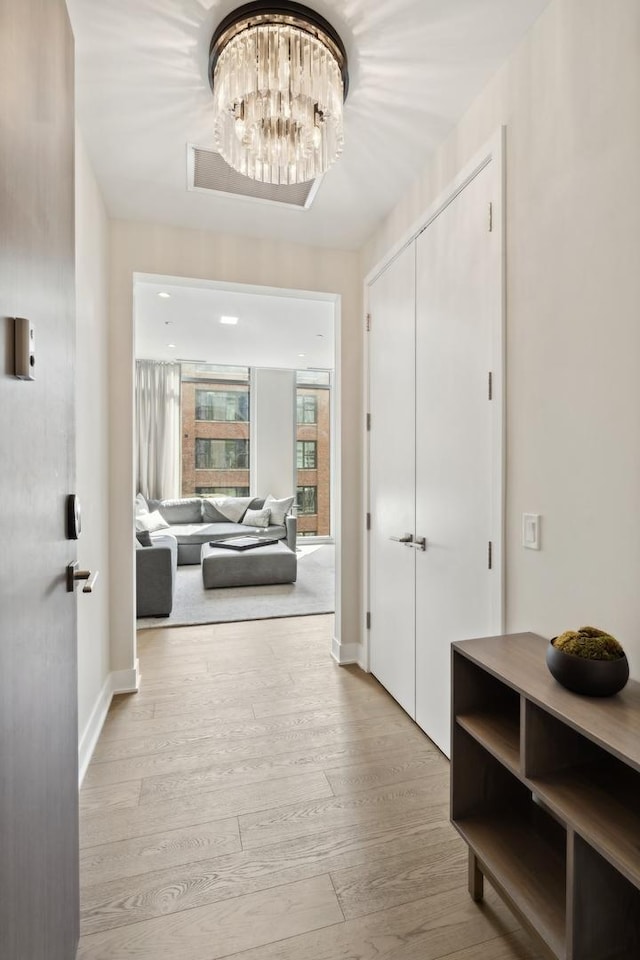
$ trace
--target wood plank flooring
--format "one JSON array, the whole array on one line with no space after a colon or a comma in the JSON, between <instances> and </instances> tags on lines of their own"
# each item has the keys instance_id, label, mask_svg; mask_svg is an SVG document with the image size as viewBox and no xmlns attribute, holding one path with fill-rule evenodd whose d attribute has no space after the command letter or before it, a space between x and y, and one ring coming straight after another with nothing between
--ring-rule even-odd
<instances>
[{"instance_id":1,"label":"wood plank flooring","mask_svg":"<svg viewBox=\"0 0 640 960\"><path fill-rule=\"evenodd\" d=\"M466 890L466 847L448 822L448 763L372 677L354 667L338 668L329 656L332 616L143 631L138 638L143 687L137 695L115 698L81 792L81 938L77 960L347 960L534 960L537 956L528 938L488 886L485 904L473 904Z\"/></svg>"}]
</instances>

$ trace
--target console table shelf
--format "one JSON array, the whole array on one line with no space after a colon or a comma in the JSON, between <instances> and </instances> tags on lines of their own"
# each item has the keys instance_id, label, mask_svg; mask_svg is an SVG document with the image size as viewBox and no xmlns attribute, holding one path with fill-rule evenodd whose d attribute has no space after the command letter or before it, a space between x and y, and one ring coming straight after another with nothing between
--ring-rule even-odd
<instances>
[{"instance_id":1,"label":"console table shelf","mask_svg":"<svg viewBox=\"0 0 640 960\"><path fill-rule=\"evenodd\" d=\"M585 766L560 772L546 778L532 779L531 785L536 794L560 817L573 824L575 830L584 837L588 837L592 846L633 884L640 888L640 784L636 785L635 798L628 790L627 785L618 782L609 767Z\"/></svg>"},{"instance_id":2,"label":"console table shelf","mask_svg":"<svg viewBox=\"0 0 640 960\"><path fill-rule=\"evenodd\" d=\"M478 712L457 716L457 723L479 742L483 744L496 758L515 771L520 770L520 729L518 720L504 713Z\"/></svg>"},{"instance_id":3,"label":"console table shelf","mask_svg":"<svg viewBox=\"0 0 640 960\"><path fill-rule=\"evenodd\" d=\"M566 905L565 890L566 859L564 851L553 844L525 818L491 817L467 818L457 824L461 834L476 854L481 870L504 898L526 921L528 927L535 926L540 937L556 956L565 956Z\"/></svg>"},{"instance_id":4,"label":"console table shelf","mask_svg":"<svg viewBox=\"0 0 640 960\"><path fill-rule=\"evenodd\" d=\"M632 681L618 696L600 700L573 695L554 682L545 665L546 640L531 633L457 642L452 647L453 686L451 820L469 846L469 890L474 899L482 899L484 876L492 883L549 957L561 960L637 960L640 955L640 684Z\"/></svg>"}]
</instances>

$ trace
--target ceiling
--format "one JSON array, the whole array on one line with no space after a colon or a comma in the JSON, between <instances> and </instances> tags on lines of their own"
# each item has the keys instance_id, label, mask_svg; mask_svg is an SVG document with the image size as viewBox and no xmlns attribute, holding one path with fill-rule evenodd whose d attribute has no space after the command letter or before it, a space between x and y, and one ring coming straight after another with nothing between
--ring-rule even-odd
<instances>
[{"instance_id":1,"label":"ceiling","mask_svg":"<svg viewBox=\"0 0 640 960\"><path fill-rule=\"evenodd\" d=\"M305 298L236 289L223 289L205 282L144 278L134 283L135 355L140 359L200 361L210 363L295 369L318 368L330 369L334 367L334 302L330 299ZM220 324L220 316L238 317L237 325ZM168 298L158 296L160 292L171 294Z\"/></svg>"},{"instance_id":2,"label":"ceiling","mask_svg":"<svg viewBox=\"0 0 640 960\"><path fill-rule=\"evenodd\" d=\"M349 56L351 83L345 110L345 148L342 158L327 172L311 210L285 209L244 199L209 196L187 190L186 155L188 142L212 149L211 95L207 78L208 45L215 27L241 0L67 0L76 39L77 115L110 216L342 248L358 248L387 214L477 94L538 17L549 0L306 0L331 22L341 35Z\"/></svg>"}]
</instances>

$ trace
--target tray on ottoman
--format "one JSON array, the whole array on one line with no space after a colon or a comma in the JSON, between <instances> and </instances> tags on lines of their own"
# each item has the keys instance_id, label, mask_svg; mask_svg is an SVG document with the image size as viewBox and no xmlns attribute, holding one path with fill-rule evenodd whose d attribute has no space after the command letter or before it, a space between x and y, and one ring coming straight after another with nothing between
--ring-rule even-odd
<instances>
[{"instance_id":1,"label":"tray on ottoman","mask_svg":"<svg viewBox=\"0 0 640 960\"><path fill-rule=\"evenodd\" d=\"M208 543L202 545L201 562L204 589L211 588L292 583L297 580L297 555L279 540L277 543L261 546L254 549L239 551L213 546Z\"/></svg>"}]
</instances>

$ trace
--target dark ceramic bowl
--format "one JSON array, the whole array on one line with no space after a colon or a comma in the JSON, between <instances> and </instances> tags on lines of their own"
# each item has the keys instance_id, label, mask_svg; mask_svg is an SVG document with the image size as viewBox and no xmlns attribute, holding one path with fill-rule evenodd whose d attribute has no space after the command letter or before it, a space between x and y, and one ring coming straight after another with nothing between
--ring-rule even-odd
<instances>
[{"instance_id":1,"label":"dark ceramic bowl","mask_svg":"<svg viewBox=\"0 0 640 960\"><path fill-rule=\"evenodd\" d=\"M555 647L551 641L546 652L546 663L551 673L558 682L571 691L587 696L598 697L610 696L620 691L629 680L629 664L625 655L615 660L593 660L566 653Z\"/></svg>"}]
</instances>

